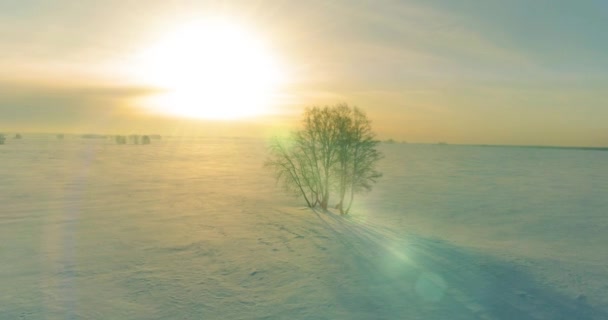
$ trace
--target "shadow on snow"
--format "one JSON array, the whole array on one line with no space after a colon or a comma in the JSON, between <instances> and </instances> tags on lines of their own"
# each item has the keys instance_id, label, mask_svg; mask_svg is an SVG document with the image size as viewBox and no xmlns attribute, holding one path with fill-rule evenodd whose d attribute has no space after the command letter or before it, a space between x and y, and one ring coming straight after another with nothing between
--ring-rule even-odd
<instances>
[{"instance_id":1,"label":"shadow on snow","mask_svg":"<svg viewBox=\"0 0 608 320\"><path fill-rule=\"evenodd\" d=\"M362 319L392 319L396 318L413 319L422 316L426 319L518 319L522 320L545 319L608 319L606 310L591 306L583 296L575 299L567 297L535 279L518 265L485 255L438 240L425 238L415 235L397 235L380 226L357 222L351 218L339 217L333 214L314 211L345 250L338 250L335 260L340 258L344 277L332 280L330 284L335 290L336 299L342 307L360 315Z\"/></svg>"}]
</instances>

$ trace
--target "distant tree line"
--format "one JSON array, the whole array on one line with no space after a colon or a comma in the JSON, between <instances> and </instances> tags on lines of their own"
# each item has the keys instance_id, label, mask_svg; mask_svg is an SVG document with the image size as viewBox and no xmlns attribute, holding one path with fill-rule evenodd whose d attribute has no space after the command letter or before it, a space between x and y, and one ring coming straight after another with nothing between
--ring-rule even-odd
<instances>
[{"instance_id":1,"label":"distant tree line","mask_svg":"<svg viewBox=\"0 0 608 320\"><path fill-rule=\"evenodd\" d=\"M150 144L151 140L150 136L146 135L131 135L127 136L123 135L118 135L114 137L117 144L125 144L129 141L133 144Z\"/></svg>"},{"instance_id":2,"label":"distant tree line","mask_svg":"<svg viewBox=\"0 0 608 320\"><path fill-rule=\"evenodd\" d=\"M4 134L0 134L0 145L2 145L6 143L7 138ZM13 139L22 139L22 135L20 133L16 133L13 137Z\"/></svg>"},{"instance_id":3,"label":"distant tree line","mask_svg":"<svg viewBox=\"0 0 608 320\"><path fill-rule=\"evenodd\" d=\"M270 147L270 155L264 166L273 169L278 181L288 190L303 198L308 207L320 207L327 211L332 193L338 197L336 208L343 214L349 213L356 193L371 190L373 184L382 176L376 169L376 163L383 157L376 148L379 143L372 131L371 123L363 111L356 107L349 107L346 103L333 106L306 108L303 117L303 127L293 133L286 142L275 138Z\"/></svg>"},{"instance_id":4,"label":"distant tree line","mask_svg":"<svg viewBox=\"0 0 608 320\"><path fill-rule=\"evenodd\" d=\"M159 140L162 138L159 134L147 135L140 135L134 134L126 136L127 135L115 135L117 136L98 134L83 134L79 136L83 139L102 139L113 138L117 144L127 144L127 142L134 144L150 144L153 138ZM7 139L6 135L0 133L0 144L4 144ZM13 137L13 139L22 139L23 137L20 133L16 133ZM65 134L57 134L56 137L58 140L62 140L65 138Z\"/></svg>"}]
</instances>

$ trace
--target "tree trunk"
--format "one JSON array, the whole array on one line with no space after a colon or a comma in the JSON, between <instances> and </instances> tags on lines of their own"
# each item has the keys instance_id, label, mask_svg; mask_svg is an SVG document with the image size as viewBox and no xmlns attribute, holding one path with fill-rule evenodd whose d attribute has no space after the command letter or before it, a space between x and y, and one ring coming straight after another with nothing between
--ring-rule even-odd
<instances>
[{"instance_id":1,"label":"tree trunk","mask_svg":"<svg viewBox=\"0 0 608 320\"><path fill-rule=\"evenodd\" d=\"M347 208L346 209L344 213L344 214L348 214L351 208L352 204L354 200L354 188L351 188L350 201Z\"/></svg>"},{"instance_id":2,"label":"tree trunk","mask_svg":"<svg viewBox=\"0 0 608 320\"><path fill-rule=\"evenodd\" d=\"M327 210L328 208L329 195L328 192L327 192L323 194L323 197L320 203L320 205L323 210Z\"/></svg>"}]
</instances>

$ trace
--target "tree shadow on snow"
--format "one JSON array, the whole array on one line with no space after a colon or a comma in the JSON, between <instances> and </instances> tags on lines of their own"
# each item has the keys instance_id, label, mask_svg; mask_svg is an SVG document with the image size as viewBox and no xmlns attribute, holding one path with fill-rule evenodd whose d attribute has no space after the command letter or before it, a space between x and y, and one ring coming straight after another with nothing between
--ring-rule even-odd
<instances>
[{"instance_id":1,"label":"tree shadow on snow","mask_svg":"<svg viewBox=\"0 0 608 320\"><path fill-rule=\"evenodd\" d=\"M518 319L525 320L548 319L608 319L606 309L600 309L589 304L584 296L572 298L558 292L534 278L521 266L439 240L426 238L415 235L397 235L384 228L367 223L360 223L329 213L316 212L324 227L329 229L335 237L335 241L346 250L336 250L335 259L339 259L345 268L338 279L328 279L340 307L360 315L360 319L416 319L421 317L425 319Z\"/></svg>"}]
</instances>

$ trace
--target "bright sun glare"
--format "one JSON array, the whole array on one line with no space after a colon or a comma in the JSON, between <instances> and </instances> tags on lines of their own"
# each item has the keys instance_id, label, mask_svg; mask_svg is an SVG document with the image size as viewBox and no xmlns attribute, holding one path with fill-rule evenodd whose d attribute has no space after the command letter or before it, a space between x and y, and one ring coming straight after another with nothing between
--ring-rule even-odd
<instances>
[{"instance_id":1,"label":"bright sun glare","mask_svg":"<svg viewBox=\"0 0 608 320\"><path fill-rule=\"evenodd\" d=\"M188 117L208 119L235 119L256 116L270 113L284 76L277 60L259 38L248 30L235 24L220 20L208 20L186 24L169 33L141 54L136 72L142 80L161 89L161 93L144 98L143 105L152 112Z\"/></svg>"}]
</instances>

